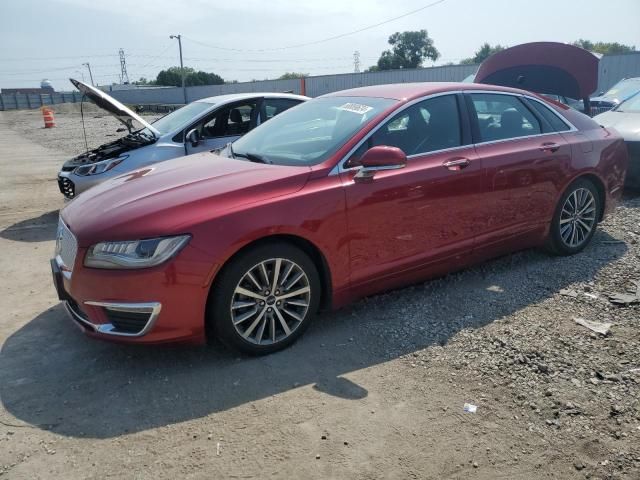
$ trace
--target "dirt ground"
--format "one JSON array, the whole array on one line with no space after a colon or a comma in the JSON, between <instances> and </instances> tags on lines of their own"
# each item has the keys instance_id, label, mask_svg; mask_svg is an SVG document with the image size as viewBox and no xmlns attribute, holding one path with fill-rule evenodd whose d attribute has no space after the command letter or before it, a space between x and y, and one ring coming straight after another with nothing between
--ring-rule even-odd
<instances>
[{"instance_id":1,"label":"dirt ground","mask_svg":"<svg viewBox=\"0 0 640 480\"><path fill-rule=\"evenodd\" d=\"M44 131L39 112L0 112L0 408L0 477L15 479L193 478L480 479L640 479L640 304L614 305L608 297L615 293L637 294L640 273L640 196L629 194L614 215L608 217L585 252L569 258L556 258L537 251L521 252L433 281L370 298L337 312L323 314L299 342L287 350L264 358L246 358L219 347L127 347L88 339L68 320L53 291L48 262L53 250L58 209L64 205L54 177L62 161L85 148L78 114L57 114L58 128ZM86 119L89 146L113 139L118 123L94 113ZM607 336L596 333L575 322L576 318L613 324ZM465 413L464 403L477 405L477 413Z\"/></svg>"}]
</instances>

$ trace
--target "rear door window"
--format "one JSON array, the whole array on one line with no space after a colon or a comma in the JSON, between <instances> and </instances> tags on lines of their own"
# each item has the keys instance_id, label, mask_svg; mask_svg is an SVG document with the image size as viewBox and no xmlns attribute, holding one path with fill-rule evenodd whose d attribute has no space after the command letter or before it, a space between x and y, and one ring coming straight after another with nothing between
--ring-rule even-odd
<instances>
[{"instance_id":1,"label":"rear door window","mask_svg":"<svg viewBox=\"0 0 640 480\"><path fill-rule=\"evenodd\" d=\"M477 93L479 94L469 94L475 110L479 135L479 142L502 140L541 134L542 128L537 118L518 97L510 95Z\"/></svg>"},{"instance_id":2,"label":"rear door window","mask_svg":"<svg viewBox=\"0 0 640 480\"><path fill-rule=\"evenodd\" d=\"M264 98L264 114L262 122L266 121L283 112L294 106L299 104L302 101L293 99L273 98Z\"/></svg>"},{"instance_id":3,"label":"rear door window","mask_svg":"<svg viewBox=\"0 0 640 480\"><path fill-rule=\"evenodd\" d=\"M248 100L250 101L239 102L222 108L216 112L213 116L206 119L202 125L202 136L205 138L212 138L243 135L249 131L255 114L257 114L257 100Z\"/></svg>"},{"instance_id":4,"label":"rear door window","mask_svg":"<svg viewBox=\"0 0 640 480\"><path fill-rule=\"evenodd\" d=\"M535 100L531 100L527 99L529 105L534 109L547 125L549 131L553 132L557 132L568 131L571 127L558 116L558 115L551 111L551 109L540 102Z\"/></svg>"}]
</instances>

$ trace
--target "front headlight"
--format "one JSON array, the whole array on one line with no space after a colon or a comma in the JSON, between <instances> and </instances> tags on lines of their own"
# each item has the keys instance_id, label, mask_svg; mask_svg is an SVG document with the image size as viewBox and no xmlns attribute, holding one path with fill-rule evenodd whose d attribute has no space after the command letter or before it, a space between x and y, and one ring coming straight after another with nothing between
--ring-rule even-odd
<instances>
[{"instance_id":1,"label":"front headlight","mask_svg":"<svg viewBox=\"0 0 640 480\"><path fill-rule=\"evenodd\" d=\"M90 247L85 257L84 264L87 267L111 269L132 269L153 267L167 261L178 253L189 241L191 235L181 235L179 236L130 241L102 242Z\"/></svg>"},{"instance_id":2,"label":"front headlight","mask_svg":"<svg viewBox=\"0 0 640 480\"><path fill-rule=\"evenodd\" d=\"M117 158L113 158L90 164L77 167L74 171L74 173L80 176L85 176L98 174L103 173L113 168L119 164L127 158L128 158L128 155L124 155Z\"/></svg>"}]
</instances>

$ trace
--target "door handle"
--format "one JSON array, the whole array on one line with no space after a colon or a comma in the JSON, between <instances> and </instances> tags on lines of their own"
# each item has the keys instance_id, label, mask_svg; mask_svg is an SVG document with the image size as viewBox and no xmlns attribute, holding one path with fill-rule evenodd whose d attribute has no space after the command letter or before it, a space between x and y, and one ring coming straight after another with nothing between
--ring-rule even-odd
<instances>
[{"instance_id":1,"label":"door handle","mask_svg":"<svg viewBox=\"0 0 640 480\"><path fill-rule=\"evenodd\" d=\"M559 150L560 146L560 145L557 144L552 142L546 142L548 143L543 143L540 148L540 151L554 153Z\"/></svg>"},{"instance_id":2,"label":"door handle","mask_svg":"<svg viewBox=\"0 0 640 480\"><path fill-rule=\"evenodd\" d=\"M466 167L471 163L469 159L465 158L459 158L451 160L450 160L443 163L443 166L449 170L453 171L457 171L461 170Z\"/></svg>"}]
</instances>

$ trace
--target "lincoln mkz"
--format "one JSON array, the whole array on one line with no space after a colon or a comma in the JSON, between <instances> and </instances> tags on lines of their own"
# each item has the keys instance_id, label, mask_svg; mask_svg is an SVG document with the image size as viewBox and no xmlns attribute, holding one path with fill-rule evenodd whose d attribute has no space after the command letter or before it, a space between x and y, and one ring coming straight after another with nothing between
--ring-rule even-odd
<instances>
[{"instance_id":1,"label":"lincoln mkz","mask_svg":"<svg viewBox=\"0 0 640 480\"><path fill-rule=\"evenodd\" d=\"M422 83L366 87L329 94L297 105L255 129L217 153L205 152L150 165L118 176L95 187L70 202L60 214L55 258L51 261L58 294L74 321L90 336L131 343L196 342L215 337L244 352L260 355L288 346L303 333L319 310L337 308L358 298L431 278L504 253L541 246L560 256L581 252L591 241L598 224L621 197L627 166L627 151L621 137L581 113L522 90L487 85L452 83Z\"/></svg>"}]
</instances>

